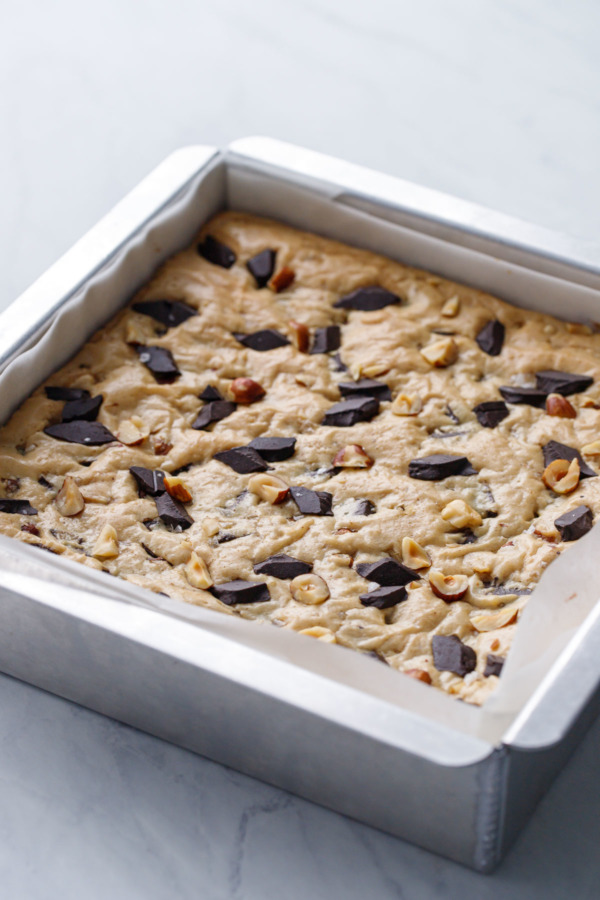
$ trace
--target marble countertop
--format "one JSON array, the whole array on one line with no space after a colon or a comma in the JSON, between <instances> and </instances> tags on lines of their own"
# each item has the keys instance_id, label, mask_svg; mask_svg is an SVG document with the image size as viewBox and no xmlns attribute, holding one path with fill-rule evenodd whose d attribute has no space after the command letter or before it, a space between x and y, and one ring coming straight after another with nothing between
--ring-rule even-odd
<instances>
[{"instance_id":1,"label":"marble countertop","mask_svg":"<svg viewBox=\"0 0 600 900\"><path fill-rule=\"evenodd\" d=\"M74 0L34 1L3 8L0 107L0 243L3 247L0 308L4 307L161 159L178 146L194 143L224 144L242 135L263 133L341 156L593 241L600 226L600 181L596 176L600 128L598 38L600 7L582 0L566 4L553 0L425 0L418 4L394 0L254 0L106 1L93 9ZM107 898L254 900L310 898L494 898L597 898L600 875L598 796L600 721L595 724L545 799L514 849L491 878L478 874L6 677L0 676L0 780L2 787L0 880L3 897L101 900Z\"/></svg>"}]
</instances>

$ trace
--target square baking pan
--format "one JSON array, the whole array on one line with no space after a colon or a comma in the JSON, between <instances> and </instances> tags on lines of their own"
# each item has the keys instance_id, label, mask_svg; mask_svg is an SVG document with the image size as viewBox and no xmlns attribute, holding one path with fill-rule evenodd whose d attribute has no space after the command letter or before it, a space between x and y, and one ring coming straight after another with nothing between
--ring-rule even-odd
<instances>
[{"instance_id":1,"label":"square baking pan","mask_svg":"<svg viewBox=\"0 0 600 900\"><path fill-rule=\"evenodd\" d=\"M77 565L56 559L39 580L33 563L25 575L0 564L0 670L486 873L494 869L596 714L600 700L600 606L586 614L516 713L507 716L493 740L398 706L385 693L398 673L383 671L381 693L370 687L381 664L346 650L310 643L314 665L297 655L298 636L273 630L281 650L273 654L261 639L265 628L250 622L240 622L249 638L240 642L232 632L139 603L106 574L94 573L78 580ZM1 422L46 377L63 363L146 282L158 265L190 241L204 221L223 208L264 215L366 248L489 291L519 305L555 312L570 287L568 319L583 321L599 318L600 274L598 249L433 191L338 160L266 138L246 138L221 151L211 147L187 147L170 156L24 294L0 316L0 418ZM336 654L336 678L326 672L331 653Z\"/></svg>"}]
</instances>

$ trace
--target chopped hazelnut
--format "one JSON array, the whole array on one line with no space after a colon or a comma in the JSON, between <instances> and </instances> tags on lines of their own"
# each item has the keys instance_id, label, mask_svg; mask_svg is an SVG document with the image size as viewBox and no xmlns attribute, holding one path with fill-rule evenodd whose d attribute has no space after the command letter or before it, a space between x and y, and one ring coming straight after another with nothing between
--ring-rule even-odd
<instances>
[{"instance_id":1,"label":"chopped hazelnut","mask_svg":"<svg viewBox=\"0 0 600 900\"><path fill-rule=\"evenodd\" d=\"M431 684L432 682L431 678L428 672L424 670L415 668L404 670L404 674L414 679L422 682L427 684Z\"/></svg>"},{"instance_id":2,"label":"chopped hazelnut","mask_svg":"<svg viewBox=\"0 0 600 900\"><path fill-rule=\"evenodd\" d=\"M64 516L75 516L82 512L85 506L85 501L77 484L72 476L66 476L62 486L55 498L55 504L60 514Z\"/></svg>"},{"instance_id":3,"label":"chopped hazelnut","mask_svg":"<svg viewBox=\"0 0 600 900\"><path fill-rule=\"evenodd\" d=\"M442 519L449 522L454 528L461 529L471 527L477 527L481 525L483 520L479 513L475 510L465 501L461 499L455 499L446 505L441 513Z\"/></svg>"},{"instance_id":4,"label":"chopped hazelnut","mask_svg":"<svg viewBox=\"0 0 600 900\"><path fill-rule=\"evenodd\" d=\"M259 473L254 475L249 479L248 486L249 490L261 499L266 501L274 505L284 502L287 498L289 493L289 486L284 480L277 476L266 473Z\"/></svg>"},{"instance_id":5,"label":"chopped hazelnut","mask_svg":"<svg viewBox=\"0 0 600 900\"><path fill-rule=\"evenodd\" d=\"M154 438L153 444L154 454L159 456L163 456L168 454L172 448L173 445L167 441L164 437L158 436Z\"/></svg>"},{"instance_id":6,"label":"chopped hazelnut","mask_svg":"<svg viewBox=\"0 0 600 900\"><path fill-rule=\"evenodd\" d=\"M112 525L106 524L102 529L93 548L92 556L98 559L110 559L119 556L119 549L116 531Z\"/></svg>"},{"instance_id":7,"label":"chopped hazelnut","mask_svg":"<svg viewBox=\"0 0 600 900\"><path fill-rule=\"evenodd\" d=\"M423 547L416 541L409 537L404 537L402 540L401 550L402 554L402 561L404 565L413 570L417 570L431 567L431 559Z\"/></svg>"},{"instance_id":8,"label":"chopped hazelnut","mask_svg":"<svg viewBox=\"0 0 600 900\"><path fill-rule=\"evenodd\" d=\"M354 379L358 381L361 377L374 378L385 374L390 370L390 365L385 363L378 363L374 362L360 365L352 368L351 373Z\"/></svg>"},{"instance_id":9,"label":"chopped hazelnut","mask_svg":"<svg viewBox=\"0 0 600 900\"><path fill-rule=\"evenodd\" d=\"M576 411L567 398L560 394L556 393L552 393L547 396L546 401L546 413L551 416L566 418L575 418L577 414Z\"/></svg>"},{"instance_id":10,"label":"chopped hazelnut","mask_svg":"<svg viewBox=\"0 0 600 900\"><path fill-rule=\"evenodd\" d=\"M292 320L288 322L288 326L292 342L297 349L301 352L307 352L309 347L310 336L308 327L304 324Z\"/></svg>"},{"instance_id":11,"label":"chopped hazelnut","mask_svg":"<svg viewBox=\"0 0 600 900\"><path fill-rule=\"evenodd\" d=\"M175 499L188 504L192 499L192 495L189 489L180 476L174 476L165 474L164 479L164 483L167 493Z\"/></svg>"},{"instance_id":12,"label":"chopped hazelnut","mask_svg":"<svg viewBox=\"0 0 600 900\"><path fill-rule=\"evenodd\" d=\"M249 404L262 398L266 393L263 387L257 382L249 378L241 377L233 380L230 386L231 394L235 402L240 403Z\"/></svg>"},{"instance_id":13,"label":"chopped hazelnut","mask_svg":"<svg viewBox=\"0 0 600 900\"><path fill-rule=\"evenodd\" d=\"M458 346L452 337L445 337L428 345L420 350L421 355L427 362L436 367L446 367L455 362L458 356Z\"/></svg>"},{"instance_id":14,"label":"chopped hazelnut","mask_svg":"<svg viewBox=\"0 0 600 900\"><path fill-rule=\"evenodd\" d=\"M576 457L570 463L566 460L560 459L555 460L546 467L542 476L543 483L557 494L566 494L572 492L576 488L579 483L580 477L580 466Z\"/></svg>"},{"instance_id":15,"label":"chopped hazelnut","mask_svg":"<svg viewBox=\"0 0 600 900\"><path fill-rule=\"evenodd\" d=\"M291 596L296 600L302 603L314 605L323 603L330 595L329 589L324 579L313 573L309 573L298 576L291 581L290 586Z\"/></svg>"},{"instance_id":16,"label":"chopped hazelnut","mask_svg":"<svg viewBox=\"0 0 600 900\"><path fill-rule=\"evenodd\" d=\"M593 331L590 325L582 323L566 323L566 329L568 333L573 334L591 335Z\"/></svg>"},{"instance_id":17,"label":"chopped hazelnut","mask_svg":"<svg viewBox=\"0 0 600 900\"><path fill-rule=\"evenodd\" d=\"M581 449L582 453L588 456L596 456L600 455L600 439L591 443L584 445Z\"/></svg>"},{"instance_id":18,"label":"chopped hazelnut","mask_svg":"<svg viewBox=\"0 0 600 900\"><path fill-rule=\"evenodd\" d=\"M599 409L600 407L594 399L590 397L583 397L579 405L583 408L590 408Z\"/></svg>"},{"instance_id":19,"label":"chopped hazelnut","mask_svg":"<svg viewBox=\"0 0 600 900\"><path fill-rule=\"evenodd\" d=\"M398 416L416 416L422 409L422 399L417 395L398 394L395 398L392 404L391 409L392 413Z\"/></svg>"},{"instance_id":20,"label":"chopped hazelnut","mask_svg":"<svg viewBox=\"0 0 600 900\"><path fill-rule=\"evenodd\" d=\"M513 623L517 619L518 609L508 607L491 612L479 613L471 617L471 623L478 632L489 632L506 626Z\"/></svg>"},{"instance_id":21,"label":"chopped hazelnut","mask_svg":"<svg viewBox=\"0 0 600 900\"><path fill-rule=\"evenodd\" d=\"M359 444L351 444L344 447L337 452L333 460L333 466L337 467L360 468L368 468L372 466L374 461Z\"/></svg>"},{"instance_id":22,"label":"chopped hazelnut","mask_svg":"<svg viewBox=\"0 0 600 900\"><path fill-rule=\"evenodd\" d=\"M446 576L441 572L437 570L431 570L429 574L429 583L432 590L435 595L446 602L453 602L462 599L465 595L468 589L468 579L466 575L459 574Z\"/></svg>"},{"instance_id":23,"label":"chopped hazelnut","mask_svg":"<svg viewBox=\"0 0 600 900\"><path fill-rule=\"evenodd\" d=\"M460 307L460 299L457 294L446 301L442 307L441 312L442 315L449 318L454 317L458 314Z\"/></svg>"},{"instance_id":24,"label":"chopped hazelnut","mask_svg":"<svg viewBox=\"0 0 600 900\"><path fill-rule=\"evenodd\" d=\"M120 423L117 435L118 440L123 444L130 446L134 446L142 443L147 435L143 433L133 419L128 419Z\"/></svg>"},{"instance_id":25,"label":"chopped hazelnut","mask_svg":"<svg viewBox=\"0 0 600 900\"><path fill-rule=\"evenodd\" d=\"M499 649L501 645L499 640L496 638L491 642L490 647L491 650L494 651Z\"/></svg>"},{"instance_id":26,"label":"chopped hazelnut","mask_svg":"<svg viewBox=\"0 0 600 900\"><path fill-rule=\"evenodd\" d=\"M320 626L314 626L300 630L299 633L315 638L323 642L330 643L336 643L335 635L328 628Z\"/></svg>"},{"instance_id":27,"label":"chopped hazelnut","mask_svg":"<svg viewBox=\"0 0 600 900\"><path fill-rule=\"evenodd\" d=\"M274 274L268 284L268 286L273 292L278 293L284 290L292 284L295 278L295 274L294 270L287 266L283 266L278 272Z\"/></svg>"},{"instance_id":28,"label":"chopped hazelnut","mask_svg":"<svg viewBox=\"0 0 600 900\"><path fill-rule=\"evenodd\" d=\"M205 590L211 587L214 583L209 573L208 568L204 560L193 550L185 567L185 577L192 587Z\"/></svg>"}]
</instances>

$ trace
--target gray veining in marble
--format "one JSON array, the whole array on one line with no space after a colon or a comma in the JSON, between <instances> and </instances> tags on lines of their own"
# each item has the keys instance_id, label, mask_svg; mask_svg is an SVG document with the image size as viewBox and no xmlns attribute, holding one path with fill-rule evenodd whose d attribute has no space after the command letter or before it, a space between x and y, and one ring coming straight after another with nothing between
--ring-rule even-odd
<instances>
[{"instance_id":1,"label":"gray veining in marble","mask_svg":"<svg viewBox=\"0 0 600 900\"><path fill-rule=\"evenodd\" d=\"M263 133L336 154L585 238L596 238L600 224L600 182L596 174L600 129L599 5L587 0L411 0L211 0L108 0L5 3L0 3L0 236L1 255L0 308L7 304L172 149L188 143L223 143L246 134ZM0 896L30 900L97 900L101 898L277 900L378 897L408 900L533 898L586 900L599 896L600 865L598 801L600 721L594 726L517 845L493 877L482 876L5 677L0 677Z\"/></svg>"}]
</instances>

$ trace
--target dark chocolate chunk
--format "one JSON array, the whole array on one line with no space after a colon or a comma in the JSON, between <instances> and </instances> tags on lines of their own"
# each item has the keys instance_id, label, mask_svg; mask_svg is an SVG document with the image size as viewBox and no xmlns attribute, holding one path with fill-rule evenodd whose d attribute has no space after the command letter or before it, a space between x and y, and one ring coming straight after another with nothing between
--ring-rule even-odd
<instances>
[{"instance_id":1,"label":"dark chocolate chunk","mask_svg":"<svg viewBox=\"0 0 600 900\"><path fill-rule=\"evenodd\" d=\"M0 512L5 513L30 516L37 515L37 510L26 500L8 499L0 498Z\"/></svg>"},{"instance_id":2,"label":"dark chocolate chunk","mask_svg":"<svg viewBox=\"0 0 600 900\"><path fill-rule=\"evenodd\" d=\"M289 458L294 454L296 438L292 437L257 437L247 445L258 452L262 458L268 462L276 462L285 460Z\"/></svg>"},{"instance_id":3,"label":"dark chocolate chunk","mask_svg":"<svg viewBox=\"0 0 600 900\"><path fill-rule=\"evenodd\" d=\"M219 401L224 399L222 395L218 389L212 385L208 384L204 389L199 395L199 399L200 399L206 402Z\"/></svg>"},{"instance_id":4,"label":"dark chocolate chunk","mask_svg":"<svg viewBox=\"0 0 600 900\"><path fill-rule=\"evenodd\" d=\"M408 473L410 477L421 480L432 481L442 480L453 475L472 475L477 473L465 456L438 454L409 461Z\"/></svg>"},{"instance_id":5,"label":"dark chocolate chunk","mask_svg":"<svg viewBox=\"0 0 600 900\"><path fill-rule=\"evenodd\" d=\"M174 499L166 492L155 497L155 501L158 514L163 523L170 529L179 532L187 529L192 525L194 521L181 502Z\"/></svg>"},{"instance_id":6,"label":"dark chocolate chunk","mask_svg":"<svg viewBox=\"0 0 600 900\"><path fill-rule=\"evenodd\" d=\"M353 515L373 515L376 511L376 507L370 500L366 499L362 499L358 501L356 506L353 511Z\"/></svg>"},{"instance_id":7,"label":"dark chocolate chunk","mask_svg":"<svg viewBox=\"0 0 600 900\"><path fill-rule=\"evenodd\" d=\"M538 388L507 385L499 388L504 400L513 404L525 404L540 408L545 406L547 392L539 390Z\"/></svg>"},{"instance_id":8,"label":"dark chocolate chunk","mask_svg":"<svg viewBox=\"0 0 600 900\"><path fill-rule=\"evenodd\" d=\"M497 320L491 320L480 330L475 339L481 350L492 356L498 356L501 352L505 335L505 328L503 324Z\"/></svg>"},{"instance_id":9,"label":"dark chocolate chunk","mask_svg":"<svg viewBox=\"0 0 600 900\"><path fill-rule=\"evenodd\" d=\"M227 246L208 234L202 243L197 246L198 253L208 261L214 264L222 267L228 269L236 262L236 254Z\"/></svg>"},{"instance_id":10,"label":"dark chocolate chunk","mask_svg":"<svg viewBox=\"0 0 600 900\"><path fill-rule=\"evenodd\" d=\"M62 422L68 422L78 420L95 421L103 401L103 395L97 395L97 396L68 401L64 405L62 413Z\"/></svg>"},{"instance_id":11,"label":"dark chocolate chunk","mask_svg":"<svg viewBox=\"0 0 600 900\"><path fill-rule=\"evenodd\" d=\"M569 462L576 458L579 462L581 478L592 477L596 477L597 473L584 461L579 451L573 448L556 441L548 441L542 448L544 463L545 468L556 459L563 459Z\"/></svg>"},{"instance_id":12,"label":"dark chocolate chunk","mask_svg":"<svg viewBox=\"0 0 600 900\"><path fill-rule=\"evenodd\" d=\"M390 608L407 599L407 592L405 587L398 585L391 585L382 587L362 595L359 598L362 605L368 607L374 607L382 610Z\"/></svg>"},{"instance_id":13,"label":"dark chocolate chunk","mask_svg":"<svg viewBox=\"0 0 600 900\"><path fill-rule=\"evenodd\" d=\"M253 333L245 335L235 335L237 340L245 346L257 352L266 352L291 343L285 336L275 329L264 329Z\"/></svg>"},{"instance_id":14,"label":"dark chocolate chunk","mask_svg":"<svg viewBox=\"0 0 600 900\"><path fill-rule=\"evenodd\" d=\"M157 518L147 519L143 520L142 524L150 531L154 530L160 523L159 517L155 517Z\"/></svg>"},{"instance_id":15,"label":"dark chocolate chunk","mask_svg":"<svg viewBox=\"0 0 600 900\"><path fill-rule=\"evenodd\" d=\"M145 301L136 303L132 306L135 311L148 316L168 327L176 326L182 323L191 317L197 315L197 310L182 301L156 300L154 301Z\"/></svg>"},{"instance_id":16,"label":"dark chocolate chunk","mask_svg":"<svg viewBox=\"0 0 600 900\"><path fill-rule=\"evenodd\" d=\"M212 594L222 602L229 606L248 603L265 602L270 600L270 593L266 582L253 582L241 580L235 580L233 581L214 586L209 589Z\"/></svg>"},{"instance_id":17,"label":"dark chocolate chunk","mask_svg":"<svg viewBox=\"0 0 600 900\"><path fill-rule=\"evenodd\" d=\"M319 515L332 516L332 493L321 491L315 491L297 486L290 487L290 493L300 512L306 515Z\"/></svg>"},{"instance_id":18,"label":"dark chocolate chunk","mask_svg":"<svg viewBox=\"0 0 600 900\"><path fill-rule=\"evenodd\" d=\"M192 429L201 430L206 429L211 423L224 419L236 411L236 404L232 402L224 400L215 400L207 403L200 411L196 419L192 425Z\"/></svg>"},{"instance_id":19,"label":"dark chocolate chunk","mask_svg":"<svg viewBox=\"0 0 600 900\"><path fill-rule=\"evenodd\" d=\"M371 563L360 563L356 565L356 572L367 580L375 582L383 586L403 586L415 580L419 580L421 576L418 573L402 564L388 557Z\"/></svg>"},{"instance_id":20,"label":"dark chocolate chunk","mask_svg":"<svg viewBox=\"0 0 600 900\"><path fill-rule=\"evenodd\" d=\"M334 307L355 310L372 311L380 309L389 305L401 303L401 298L389 291L379 286L369 286L360 288L341 298L335 302Z\"/></svg>"},{"instance_id":21,"label":"dark chocolate chunk","mask_svg":"<svg viewBox=\"0 0 600 900\"><path fill-rule=\"evenodd\" d=\"M135 348L139 356L140 361L145 365L154 376L159 383L171 383L182 374L177 367L171 353L167 348L155 346L136 345Z\"/></svg>"},{"instance_id":22,"label":"dark chocolate chunk","mask_svg":"<svg viewBox=\"0 0 600 900\"><path fill-rule=\"evenodd\" d=\"M584 391L593 384L593 378L589 376L576 374L555 370L544 370L535 373L537 388L548 393L558 393L565 396Z\"/></svg>"},{"instance_id":23,"label":"dark chocolate chunk","mask_svg":"<svg viewBox=\"0 0 600 900\"><path fill-rule=\"evenodd\" d=\"M138 466L132 466L129 470L136 482L141 493L155 497L167 490L164 484L164 472L159 469L150 469Z\"/></svg>"},{"instance_id":24,"label":"dark chocolate chunk","mask_svg":"<svg viewBox=\"0 0 600 900\"><path fill-rule=\"evenodd\" d=\"M253 448L246 446L240 446L216 453L214 458L227 465L238 473L243 474L266 471L268 467L266 463L258 452Z\"/></svg>"},{"instance_id":25,"label":"dark chocolate chunk","mask_svg":"<svg viewBox=\"0 0 600 900\"><path fill-rule=\"evenodd\" d=\"M219 531L217 534L215 539L217 544L226 543L240 538L246 535L239 535L231 533L223 532Z\"/></svg>"},{"instance_id":26,"label":"dark chocolate chunk","mask_svg":"<svg viewBox=\"0 0 600 900\"><path fill-rule=\"evenodd\" d=\"M593 514L591 509L585 505L581 505L562 515L555 520L554 524L560 534L562 541L571 541L579 539L592 529L593 523Z\"/></svg>"},{"instance_id":27,"label":"dark chocolate chunk","mask_svg":"<svg viewBox=\"0 0 600 900\"><path fill-rule=\"evenodd\" d=\"M312 565L285 554L281 554L272 556L257 564L252 568L256 575L269 575L281 579L292 579L300 575L306 574L312 571Z\"/></svg>"},{"instance_id":28,"label":"dark chocolate chunk","mask_svg":"<svg viewBox=\"0 0 600 900\"><path fill-rule=\"evenodd\" d=\"M354 382L339 383L338 385L340 392L344 397L359 395L377 397L380 401L387 400L391 400L391 392L387 384L373 379L364 378Z\"/></svg>"},{"instance_id":29,"label":"dark chocolate chunk","mask_svg":"<svg viewBox=\"0 0 600 900\"><path fill-rule=\"evenodd\" d=\"M466 645L455 635L447 636L435 635L432 639L433 662L438 671L450 671L460 676L464 676L476 668L476 654L474 650Z\"/></svg>"},{"instance_id":30,"label":"dark chocolate chunk","mask_svg":"<svg viewBox=\"0 0 600 900\"><path fill-rule=\"evenodd\" d=\"M47 489L52 490L54 486L43 476L38 477L38 483L43 487Z\"/></svg>"},{"instance_id":31,"label":"dark chocolate chunk","mask_svg":"<svg viewBox=\"0 0 600 900\"><path fill-rule=\"evenodd\" d=\"M505 660L503 657L491 653L487 655L486 664L484 671L484 677L495 676L500 676Z\"/></svg>"},{"instance_id":32,"label":"dark chocolate chunk","mask_svg":"<svg viewBox=\"0 0 600 900\"><path fill-rule=\"evenodd\" d=\"M69 442L92 446L106 444L117 440L105 426L97 422L77 421L59 423L54 425L47 426L44 430L45 433L57 439Z\"/></svg>"},{"instance_id":33,"label":"dark chocolate chunk","mask_svg":"<svg viewBox=\"0 0 600 900\"><path fill-rule=\"evenodd\" d=\"M451 420L455 424L460 424L460 420L448 403L446 406L446 413Z\"/></svg>"},{"instance_id":34,"label":"dark chocolate chunk","mask_svg":"<svg viewBox=\"0 0 600 900\"><path fill-rule=\"evenodd\" d=\"M370 420L379 413L379 399L368 396L358 396L347 400L342 401L329 408L325 414L322 424L333 426L346 427L352 426L358 422Z\"/></svg>"},{"instance_id":35,"label":"dark chocolate chunk","mask_svg":"<svg viewBox=\"0 0 600 900\"><path fill-rule=\"evenodd\" d=\"M473 410L479 422L483 427L494 428L509 415L509 411L506 405L503 401L486 401L477 405Z\"/></svg>"},{"instance_id":36,"label":"dark chocolate chunk","mask_svg":"<svg viewBox=\"0 0 600 900\"><path fill-rule=\"evenodd\" d=\"M477 541L477 537L472 530L467 528L462 531L458 533L459 543L463 545L473 543Z\"/></svg>"},{"instance_id":37,"label":"dark chocolate chunk","mask_svg":"<svg viewBox=\"0 0 600 900\"><path fill-rule=\"evenodd\" d=\"M155 559L162 559L159 555L155 553L143 542L141 542L141 546L150 558Z\"/></svg>"},{"instance_id":38,"label":"dark chocolate chunk","mask_svg":"<svg viewBox=\"0 0 600 900\"><path fill-rule=\"evenodd\" d=\"M328 353L336 350L340 347L341 339L340 327L335 324L330 326L316 328L314 332L313 343L309 354L319 354ZM341 361L338 353L336 360L342 366L343 370L347 370Z\"/></svg>"},{"instance_id":39,"label":"dark chocolate chunk","mask_svg":"<svg viewBox=\"0 0 600 900\"><path fill-rule=\"evenodd\" d=\"M246 266L255 279L258 288L262 288L266 286L272 275L275 267L276 255L276 251L271 249L265 249L247 261Z\"/></svg>"},{"instance_id":40,"label":"dark chocolate chunk","mask_svg":"<svg viewBox=\"0 0 600 900\"><path fill-rule=\"evenodd\" d=\"M90 396L89 392L83 389L54 386L45 386L45 392L48 399L67 402L70 401L81 400Z\"/></svg>"},{"instance_id":41,"label":"dark chocolate chunk","mask_svg":"<svg viewBox=\"0 0 600 900\"><path fill-rule=\"evenodd\" d=\"M335 363L335 371L342 372L349 372L348 367L344 363L341 358L340 352L333 355L333 360Z\"/></svg>"}]
</instances>

